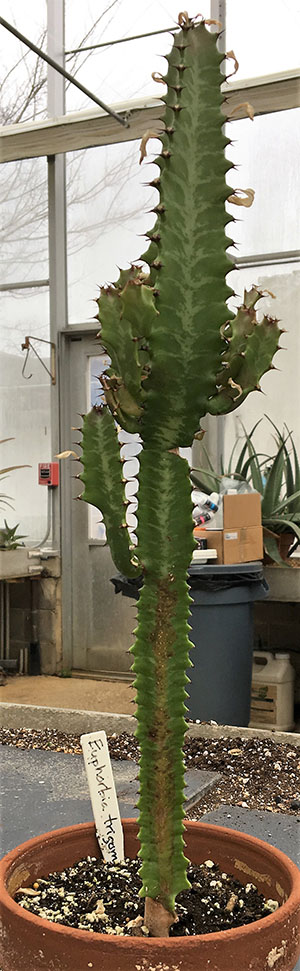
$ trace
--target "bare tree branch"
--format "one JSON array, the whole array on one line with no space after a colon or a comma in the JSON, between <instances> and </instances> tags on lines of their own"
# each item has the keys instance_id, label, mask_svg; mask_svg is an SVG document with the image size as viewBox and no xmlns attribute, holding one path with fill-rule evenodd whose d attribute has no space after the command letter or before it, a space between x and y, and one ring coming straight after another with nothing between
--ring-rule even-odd
<instances>
[{"instance_id":1,"label":"bare tree branch","mask_svg":"<svg viewBox=\"0 0 300 971\"><path fill-rule=\"evenodd\" d=\"M2 217L1 234L3 238L0 263L2 281L18 279L31 279L33 265L35 278L48 277L48 230L47 167L46 160L38 158L3 164L0 169L0 187L2 203ZM132 203L133 193L126 192L121 202L122 190L130 188L136 169L133 163L136 157L136 148L133 144L126 150L124 144L117 155L105 148L98 150L101 155L101 172L97 179L91 178L90 168L87 177L84 162L86 151L74 152L67 156L68 250L69 256L78 253L82 248L93 244L99 235L105 234L118 225L129 225L140 211L139 199ZM4 125L34 120L42 115L46 115L47 74L44 62L20 44L20 54L14 66L7 69L0 86L0 121ZM79 48L103 35L103 24L108 27L123 0L110 0L103 11L77 44ZM91 54L78 51L69 58L70 71L76 76ZM40 31L36 43L44 50L47 42L46 27ZM17 301L31 295L32 291L15 291L11 293Z\"/></svg>"}]
</instances>

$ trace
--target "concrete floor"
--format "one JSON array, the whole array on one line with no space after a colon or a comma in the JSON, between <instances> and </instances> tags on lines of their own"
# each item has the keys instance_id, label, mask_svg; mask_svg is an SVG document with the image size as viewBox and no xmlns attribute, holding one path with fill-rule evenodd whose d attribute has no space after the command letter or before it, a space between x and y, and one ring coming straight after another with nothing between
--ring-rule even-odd
<instances>
[{"instance_id":1,"label":"concrete floor","mask_svg":"<svg viewBox=\"0 0 300 971\"><path fill-rule=\"evenodd\" d=\"M6 853L20 843L32 837L56 828L88 821L93 819L87 779L82 756L39 750L21 751L12 746L1 746L0 751L0 773L2 781L0 796L0 855ZM136 805L138 798L138 765L132 761L112 761L113 771L121 815L125 817L139 816ZM185 778L186 787L185 791L187 811L191 809L199 800L203 794L220 780L220 774L212 771L191 769L186 771Z\"/></svg>"},{"instance_id":2,"label":"concrete floor","mask_svg":"<svg viewBox=\"0 0 300 971\"><path fill-rule=\"evenodd\" d=\"M133 686L128 681L108 680L99 680L86 677L72 677L64 678L53 676L30 676L8 675L6 687L0 687L0 702L59 708L133 715L135 711L134 697L135 693ZM300 732L299 710L297 710L295 732Z\"/></svg>"},{"instance_id":3,"label":"concrete floor","mask_svg":"<svg viewBox=\"0 0 300 971\"><path fill-rule=\"evenodd\" d=\"M0 688L0 702L16 704L23 704L91 711L113 712L132 715L135 711L133 702L135 693L132 685L121 681L103 681L84 678L64 678L49 676L8 676L6 686Z\"/></svg>"}]
</instances>

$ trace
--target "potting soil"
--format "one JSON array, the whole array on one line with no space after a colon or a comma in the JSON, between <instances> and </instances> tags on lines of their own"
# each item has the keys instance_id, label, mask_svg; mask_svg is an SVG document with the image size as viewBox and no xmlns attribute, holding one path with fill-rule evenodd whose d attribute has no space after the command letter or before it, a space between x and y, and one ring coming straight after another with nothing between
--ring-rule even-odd
<instances>
[{"instance_id":1,"label":"potting soil","mask_svg":"<svg viewBox=\"0 0 300 971\"><path fill-rule=\"evenodd\" d=\"M128 859L121 863L110 864L94 857L88 857L61 872L52 873L46 878L38 879L31 888L20 889L16 894L16 900L21 907L49 921L88 931L111 935L148 935L149 931L143 924L144 901L139 896L141 881L138 874L141 861ZM250 923L268 915L279 907L278 901L266 900L251 882L245 886L233 877L221 871L214 861L209 860L200 865L189 864L188 875L191 887L178 894L176 905L177 919L170 929L170 936L200 935L225 930Z\"/></svg>"}]
</instances>

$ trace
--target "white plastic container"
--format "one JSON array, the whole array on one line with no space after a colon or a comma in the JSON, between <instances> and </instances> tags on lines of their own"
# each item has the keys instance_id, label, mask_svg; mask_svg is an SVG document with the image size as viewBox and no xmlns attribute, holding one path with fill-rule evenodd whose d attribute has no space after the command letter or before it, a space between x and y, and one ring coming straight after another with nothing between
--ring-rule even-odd
<instances>
[{"instance_id":1,"label":"white plastic container","mask_svg":"<svg viewBox=\"0 0 300 971\"><path fill-rule=\"evenodd\" d=\"M223 529L223 496L221 496L216 493L212 493L210 497L218 506L217 510L212 516L211 520L204 525L206 529L216 530Z\"/></svg>"},{"instance_id":2,"label":"white plastic container","mask_svg":"<svg viewBox=\"0 0 300 971\"><path fill-rule=\"evenodd\" d=\"M289 653L279 652L274 655L270 652L260 652L254 652L253 659L251 701L251 711L249 727L259 727L284 731L291 731L294 727L294 689L295 671L290 662Z\"/></svg>"},{"instance_id":3,"label":"white plastic container","mask_svg":"<svg viewBox=\"0 0 300 971\"><path fill-rule=\"evenodd\" d=\"M197 549L193 551L193 559L192 557L194 563L199 563L206 564L208 561L217 559L217 551L214 549Z\"/></svg>"}]
</instances>

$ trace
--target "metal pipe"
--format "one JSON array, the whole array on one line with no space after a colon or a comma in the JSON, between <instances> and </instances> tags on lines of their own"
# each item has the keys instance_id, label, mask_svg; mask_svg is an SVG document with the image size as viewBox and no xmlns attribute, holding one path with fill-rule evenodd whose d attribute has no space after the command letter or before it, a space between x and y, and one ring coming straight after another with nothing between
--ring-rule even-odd
<instances>
[{"instance_id":1,"label":"metal pipe","mask_svg":"<svg viewBox=\"0 0 300 971\"><path fill-rule=\"evenodd\" d=\"M74 85L89 98L93 101L110 115L116 119L123 127L130 127L128 122L110 108L100 99L96 96L88 89L78 81L67 71L20 32L8 22L4 18L0 17L0 24L51 66L56 71L62 75L67 80Z\"/></svg>"},{"instance_id":2,"label":"metal pipe","mask_svg":"<svg viewBox=\"0 0 300 971\"><path fill-rule=\"evenodd\" d=\"M257 266L282 265L300 261L300 250L291 250L291 251L260 254L255 254L247 256L234 258L234 263L232 268L249 268Z\"/></svg>"},{"instance_id":3,"label":"metal pipe","mask_svg":"<svg viewBox=\"0 0 300 971\"><path fill-rule=\"evenodd\" d=\"M24 289L37 288L49 286L49 279L45 279L36 281L36 280L25 282L19 282L3 284L0 284L0 292L10 291L15 290L20 290Z\"/></svg>"},{"instance_id":4,"label":"metal pipe","mask_svg":"<svg viewBox=\"0 0 300 971\"><path fill-rule=\"evenodd\" d=\"M49 485L47 488L47 523L46 532L41 541L36 544L32 545L30 543L30 550L33 550L43 548L44 545L48 538L50 533L53 520L53 501L52 496L53 490Z\"/></svg>"},{"instance_id":5,"label":"metal pipe","mask_svg":"<svg viewBox=\"0 0 300 971\"><path fill-rule=\"evenodd\" d=\"M219 41L219 49L222 53L226 51L226 0L211 0L210 5L210 18L216 20L220 22L222 26L221 35ZM226 74L226 63L223 64L221 68L222 73Z\"/></svg>"},{"instance_id":6,"label":"metal pipe","mask_svg":"<svg viewBox=\"0 0 300 971\"><path fill-rule=\"evenodd\" d=\"M146 33L117 39L93 45L70 50L65 52L66 56L71 54L94 50L109 46L109 47L118 44L141 39L148 37L172 32L180 29L178 25L174 25L173 27L152 31Z\"/></svg>"},{"instance_id":7,"label":"metal pipe","mask_svg":"<svg viewBox=\"0 0 300 971\"><path fill-rule=\"evenodd\" d=\"M5 608L5 634L4 657L7 661L10 656L10 593L9 584L5 579L4 581Z\"/></svg>"},{"instance_id":8,"label":"metal pipe","mask_svg":"<svg viewBox=\"0 0 300 971\"><path fill-rule=\"evenodd\" d=\"M0 657L4 659L5 655L4 651L5 639L4 610L4 583L5 583L4 579L1 579L0 584Z\"/></svg>"}]
</instances>

